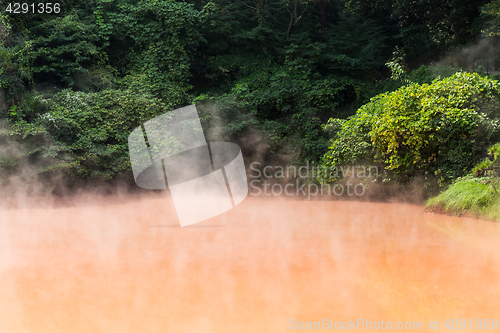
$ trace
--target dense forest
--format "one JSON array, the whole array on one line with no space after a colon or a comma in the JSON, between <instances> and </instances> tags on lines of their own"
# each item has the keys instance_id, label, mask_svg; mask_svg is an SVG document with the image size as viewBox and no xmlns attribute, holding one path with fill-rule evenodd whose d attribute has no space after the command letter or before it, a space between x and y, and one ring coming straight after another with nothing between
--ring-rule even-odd
<instances>
[{"instance_id":1,"label":"dense forest","mask_svg":"<svg viewBox=\"0 0 500 333\"><path fill-rule=\"evenodd\" d=\"M78 181L132 179L126 139L131 131L148 119L185 105L196 103L208 140L238 142L248 160L299 165L310 163L326 166L356 163L380 165L383 180L406 184L419 177L441 187L466 174L487 155L488 147L500 140L499 85L495 79L499 67L497 28L500 22L500 1L470 0L248 0L241 1L93 0L62 0L55 8L36 0L34 5L19 6L3 0L0 9L0 176L6 187L16 173L25 178L55 179L70 185ZM321 177L317 182L331 182L337 179Z\"/></svg>"}]
</instances>

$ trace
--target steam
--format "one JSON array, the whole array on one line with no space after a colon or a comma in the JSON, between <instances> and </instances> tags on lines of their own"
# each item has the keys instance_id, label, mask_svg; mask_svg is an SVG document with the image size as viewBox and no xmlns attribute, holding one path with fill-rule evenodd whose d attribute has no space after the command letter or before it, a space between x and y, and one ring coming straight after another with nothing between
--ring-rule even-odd
<instances>
[{"instance_id":1,"label":"steam","mask_svg":"<svg viewBox=\"0 0 500 333\"><path fill-rule=\"evenodd\" d=\"M29 163L28 153L24 147L17 141L12 138L8 133L9 129L5 121L0 121L0 197L7 198L22 198L28 196L42 196L50 194L50 189L43 185L38 175L38 167Z\"/></svg>"},{"instance_id":2,"label":"steam","mask_svg":"<svg viewBox=\"0 0 500 333\"><path fill-rule=\"evenodd\" d=\"M481 36L480 40L476 43L470 46L457 49L449 52L438 61L431 63L432 65L451 66L449 67L461 68L468 71L474 71L481 65L488 74L500 74L497 70L497 65L495 61L495 57L498 52L498 40L491 37Z\"/></svg>"}]
</instances>

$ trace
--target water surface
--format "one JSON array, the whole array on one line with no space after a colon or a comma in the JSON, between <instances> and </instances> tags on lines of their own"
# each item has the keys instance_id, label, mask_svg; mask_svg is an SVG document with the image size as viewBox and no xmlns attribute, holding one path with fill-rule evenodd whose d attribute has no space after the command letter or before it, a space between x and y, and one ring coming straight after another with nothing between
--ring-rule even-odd
<instances>
[{"instance_id":1,"label":"water surface","mask_svg":"<svg viewBox=\"0 0 500 333\"><path fill-rule=\"evenodd\" d=\"M74 203L0 209L0 332L68 333L105 332L292 332L290 320L317 322L326 319L338 322L361 319L373 322L423 322L423 331L427 331L429 321L439 320L440 330L446 319L500 319L500 227L496 223L471 219L426 214L422 207L413 205L349 202L266 200L249 198L234 209L220 216L190 227L180 228L173 207L168 198L154 197L115 199L96 197L77 199ZM472 332L478 329L465 328L459 332Z\"/></svg>"}]
</instances>

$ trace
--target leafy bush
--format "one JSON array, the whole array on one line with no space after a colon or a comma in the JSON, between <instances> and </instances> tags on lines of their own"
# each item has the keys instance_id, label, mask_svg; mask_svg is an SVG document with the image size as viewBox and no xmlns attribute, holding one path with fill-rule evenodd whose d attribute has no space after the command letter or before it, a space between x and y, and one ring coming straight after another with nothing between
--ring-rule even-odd
<instances>
[{"instance_id":1,"label":"leafy bush","mask_svg":"<svg viewBox=\"0 0 500 333\"><path fill-rule=\"evenodd\" d=\"M128 152L128 137L132 130L144 122L174 109L177 105L164 102L151 94L138 82L147 80L139 76L129 79L136 84L119 90L108 89L96 93L74 92L70 90L61 91L48 100L43 100L44 107L38 110L38 114L33 120L30 112L17 107L11 108L8 119L11 126L11 135L16 135L27 145L33 159L45 160L50 159L51 163L47 165L43 171L65 170L82 178L99 177L109 179L121 172L130 169L130 164Z\"/></svg>"},{"instance_id":2,"label":"leafy bush","mask_svg":"<svg viewBox=\"0 0 500 333\"><path fill-rule=\"evenodd\" d=\"M424 174L433 174L445 181L461 176L469 171L486 151L487 146L499 138L500 130L498 119L500 85L497 81L482 77L477 74L459 72L450 77L442 80L435 80L430 84L410 84L390 93L380 94L359 109L355 115L344 121L331 118L324 128L335 133L328 151L323 158L323 165L328 166L357 162L378 163L407 180L411 177Z\"/></svg>"}]
</instances>

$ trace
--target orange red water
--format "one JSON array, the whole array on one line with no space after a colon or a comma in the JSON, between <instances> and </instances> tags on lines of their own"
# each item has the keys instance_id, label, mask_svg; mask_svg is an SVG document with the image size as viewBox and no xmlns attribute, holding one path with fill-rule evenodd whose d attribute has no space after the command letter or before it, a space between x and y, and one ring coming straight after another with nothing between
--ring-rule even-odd
<instances>
[{"instance_id":1,"label":"orange red water","mask_svg":"<svg viewBox=\"0 0 500 333\"><path fill-rule=\"evenodd\" d=\"M426 214L421 206L376 203L247 199L234 209L220 216L190 227L180 228L172 205L168 198L156 196L130 199L82 198L70 204L0 209L0 332L12 333L23 332L49 333L70 332L288 332L297 331L291 323L322 322L325 318L330 323L361 320L373 322L422 322L422 331L428 331L429 320L440 322L438 332L449 331L443 327L447 319L466 319L467 327L459 332L477 332L470 328L470 320L500 319L500 226L494 222ZM362 325L357 331L373 331Z\"/></svg>"}]
</instances>

